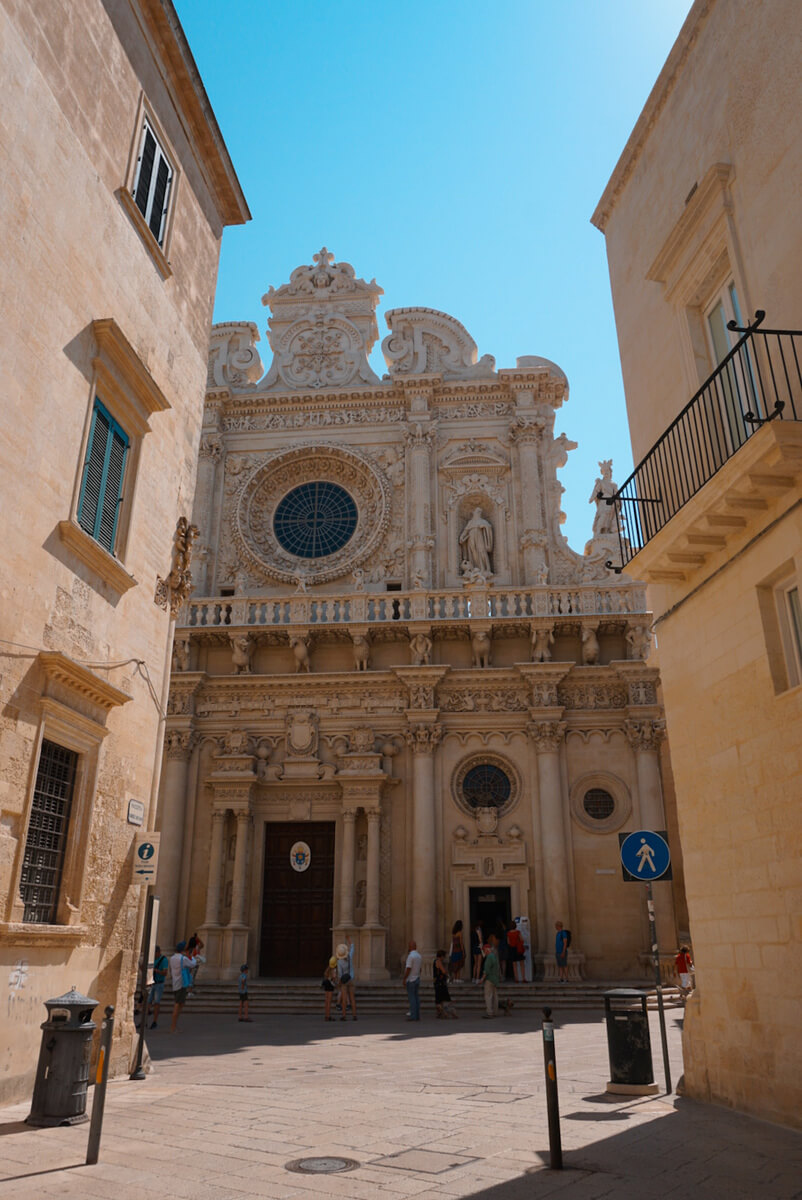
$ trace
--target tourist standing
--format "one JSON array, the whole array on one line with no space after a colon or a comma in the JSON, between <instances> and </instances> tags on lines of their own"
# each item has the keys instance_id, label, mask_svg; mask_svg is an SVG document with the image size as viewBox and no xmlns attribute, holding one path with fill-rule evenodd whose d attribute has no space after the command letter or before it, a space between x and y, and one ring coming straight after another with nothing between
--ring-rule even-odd
<instances>
[{"instance_id":1,"label":"tourist standing","mask_svg":"<svg viewBox=\"0 0 802 1200\"><path fill-rule=\"evenodd\" d=\"M321 986L324 992L324 1020L329 1021L333 1020L331 1013L332 998L335 992L335 984L337 980L337 960L336 956L331 956L328 962L328 966L324 972Z\"/></svg>"},{"instance_id":2,"label":"tourist standing","mask_svg":"<svg viewBox=\"0 0 802 1200\"><path fill-rule=\"evenodd\" d=\"M571 942L571 934L570 930L564 928L563 923L558 921L555 925L556 932L555 945L555 952L559 982L566 983L568 978L567 961L568 949Z\"/></svg>"},{"instance_id":3,"label":"tourist standing","mask_svg":"<svg viewBox=\"0 0 802 1200\"><path fill-rule=\"evenodd\" d=\"M461 982L461 973L465 959L465 950L463 938L463 922L459 920L454 923L452 931L448 965L448 971L452 982Z\"/></svg>"},{"instance_id":4,"label":"tourist standing","mask_svg":"<svg viewBox=\"0 0 802 1200\"><path fill-rule=\"evenodd\" d=\"M175 953L170 957L169 962L174 1000L174 1006L171 1021L170 1033L175 1033L177 1026L178 1018L185 1004L192 981L193 959L185 953L186 942L182 940L177 944Z\"/></svg>"},{"instance_id":5,"label":"tourist standing","mask_svg":"<svg viewBox=\"0 0 802 1200\"><path fill-rule=\"evenodd\" d=\"M524 982L524 968L525 946L522 936L518 928L512 924L507 934L508 952L508 959L512 964L515 982Z\"/></svg>"},{"instance_id":6,"label":"tourist standing","mask_svg":"<svg viewBox=\"0 0 802 1200\"><path fill-rule=\"evenodd\" d=\"M451 999L448 986L449 980L448 970L446 963L444 950L438 950L433 963L433 977L437 1019L456 1018L457 1014Z\"/></svg>"},{"instance_id":7,"label":"tourist standing","mask_svg":"<svg viewBox=\"0 0 802 1200\"><path fill-rule=\"evenodd\" d=\"M498 953L498 939L495 934L491 934L487 951L484 957L484 995L486 1007L485 1019L490 1019L498 1016L498 987L501 981L500 967Z\"/></svg>"},{"instance_id":8,"label":"tourist standing","mask_svg":"<svg viewBox=\"0 0 802 1200\"><path fill-rule=\"evenodd\" d=\"M153 980L148 999L148 1005L152 1013L151 1029L156 1029L157 1025L164 988L169 967L169 960L162 952L158 944L155 948L155 955L153 965Z\"/></svg>"},{"instance_id":9,"label":"tourist standing","mask_svg":"<svg viewBox=\"0 0 802 1200\"><path fill-rule=\"evenodd\" d=\"M682 946L675 958L675 965L679 978L683 1000L689 995L693 987L692 976L693 964L688 946Z\"/></svg>"},{"instance_id":10,"label":"tourist standing","mask_svg":"<svg viewBox=\"0 0 802 1200\"><path fill-rule=\"evenodd\" d=\"M238 1020L242 1022L250 1022L249 1011L248 976L248 964L246 963L241 965L240 972L238 979L238 989L239 1007Z\"/></svg>"},{"instance_id":11,"label":"tourist standing","mask_svg":"<svg viewBox=\"0 0 802 1200\"><path fill-rule=\"evenodd\" d=\"M472 978L473 984L478 984L481 980L483 961L483 948L484 942L482 925L478 922L472 930L471 935Z\"/></svg>"},{"instance_id":12,"label":"tourist standing","mask_svg":"<svg viewBox=\"0 0 802 1200\"><path fill-rule=\"evenodd\" d=\"M415 1021L420 1021L420 980L422 960L415 941L410 941L402 983L406 988L409 1004L409 1011L406 1020Z\"/></svg>"},{"instance_id":13,"label":"tourist standing","mask_svg":"<svg viewBox=\"0 0 802 1200\"><path fill-rule=\"evenodd\" d=\"M352 1019L356 1022L357 1016L355 1002L355 987L353 970L353 944L349 934L345 943L338 944L336 951L338 980L340 985L341 1020L345 1022L347 1015L347 1009L350 1002Z\"/></svg>"}]
</instances>

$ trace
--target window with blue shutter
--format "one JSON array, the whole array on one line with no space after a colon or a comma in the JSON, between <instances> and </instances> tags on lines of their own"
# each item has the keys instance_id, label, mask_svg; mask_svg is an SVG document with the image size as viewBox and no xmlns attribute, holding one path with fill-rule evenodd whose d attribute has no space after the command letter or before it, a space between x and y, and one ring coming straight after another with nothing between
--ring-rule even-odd
<instances>
[{"instance_id":1,"label":"window with blue shutter","mask_svg":"<svg viewBox=\"0 0 802 1200\"><path fill-rule=\"evenodd\" d=\"M147 119L145 118L132 191L135 204L142 214L158 244L163 244L173 171L168 159Z\"/></svg>"},{"instance_id":2,"label":"window with blue shutter","mask_svg":"<svg viewBox=\"0 0 802 1200\"><path fill-rule=\"evenodd\" d=\"M126 459L130 443L127 435L97 399L94 407L79 500L77 517L79 525L111 554L114 549L124 479Z\"/></svg>"}]
</instances>

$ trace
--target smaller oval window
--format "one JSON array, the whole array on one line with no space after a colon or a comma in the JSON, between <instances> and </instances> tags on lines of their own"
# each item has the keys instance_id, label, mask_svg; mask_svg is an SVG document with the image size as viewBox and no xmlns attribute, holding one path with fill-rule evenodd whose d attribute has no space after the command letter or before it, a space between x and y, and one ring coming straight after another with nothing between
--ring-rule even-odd
<instances>
[{"instance_id":1,"label":"smaller oval window","mask_svg":"<svg viewBox=\"0 0 802 1200\"><path fill-rule=\"evenodd\" d=\"M598 788L592 788L587 791L584 797L583 804L585 811L592 819L601 821L607 819L613 814L615 807L615 801L613 797L608 791Z\"/></svg>"}]
</instances>

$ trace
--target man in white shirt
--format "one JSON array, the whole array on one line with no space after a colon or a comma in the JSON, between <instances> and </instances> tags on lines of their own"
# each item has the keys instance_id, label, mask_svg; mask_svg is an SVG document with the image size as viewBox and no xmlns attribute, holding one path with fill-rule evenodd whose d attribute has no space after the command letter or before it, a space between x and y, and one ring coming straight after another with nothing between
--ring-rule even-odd
<instances>
[{"instance_id":1,"label":"man in white shirt","mask_svg":"<svg viewBox=\"0 0 802 1200\"><path fill-rule=\"evenodd\" d=\"M174 1005L171 1022L170 1033L176 1032L178 1018L187 998L188 982L191 978L191 972L196 963L184 953L186 946L185 941L180 941L176 946L176 952L170 957L169 962L174 999Z\"/></svg>"},{"instance_id":2,"label":"man in white shirt","mask_svg":"<svg viewBox=\"0 0 802 1200\"><path fill-rule=\"evenodd\" d=\"M415 941L410 941L409 943L404 975L402 982L406 988L409 1002L409 1013L406 1020L420 1021L420 980L422 960L420 954L417 950Z\"/></svg>"}]
</instances>

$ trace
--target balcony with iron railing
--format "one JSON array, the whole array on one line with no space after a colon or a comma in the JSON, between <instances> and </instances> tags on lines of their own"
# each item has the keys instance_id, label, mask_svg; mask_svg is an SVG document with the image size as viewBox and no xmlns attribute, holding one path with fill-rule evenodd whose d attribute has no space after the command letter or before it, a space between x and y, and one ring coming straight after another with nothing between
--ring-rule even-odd
<instances>
[{"instance_id":1,"label":"balcony with iron railing","mask_svg":"<svg viewBox=\"0 0 802 1200\"><path fill-rule=\"evenodd\" d=\"M605 500L616 508L621 554L621 570L639 554L740 451L766 427L775 422L798 423L791 436L781 439L798 446L802 429L802 331L762 329L765 312L758 310L752 323L742 329L732 320L727 327L741 337L615 494ZM728 521L725 512L714 529L716 518L707 515L707 528L684 532L683 543L674 546L672 557L676 575L704 558L705 545L715 548ZM768 478L756 459L744 492L733 488L725 499L732 509L752 510L767 506L755 481ZM774 480L788 481L787 462ZM644 578L643 570L640 559L634 570ZM734 517L735 526L743 518Z\"/></svg>"}]
</instances>

